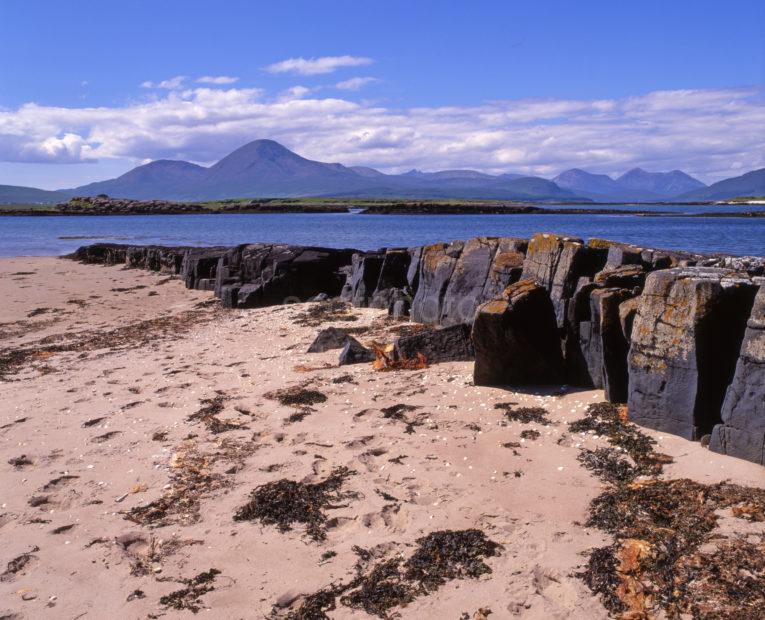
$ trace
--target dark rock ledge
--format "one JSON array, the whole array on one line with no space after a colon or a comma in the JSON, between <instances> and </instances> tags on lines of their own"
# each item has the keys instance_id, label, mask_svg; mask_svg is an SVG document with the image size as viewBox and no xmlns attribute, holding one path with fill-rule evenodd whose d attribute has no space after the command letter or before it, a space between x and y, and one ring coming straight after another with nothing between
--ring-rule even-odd
<instances>
[{"instance_id":1,"label":"dark rock ledge","mask_svg":"<svg viewBox=\"0 0 765 620\"><path fill-rule=\"evenodd\" d=\"M82 247L68 258L91 263L121 264L180 276L189 288L212 290L226 308L248 308L337 296L357 306L384 308L392 315L431 325L431 329L400 339L395 350L402 358L424 353L432 362L475 358L474 381L481 385L567 384L585 388L602 388L609 402L627 402L631 419L642 425L696 440L710 435L710 449L765 464L765 257L716 256L642 248L595 238L589 241L552 234L536 234L529 240L509 238L481 238L409 248L388 248L370 252L279 244L251 244L225 248L193 248L99 244Z\"/></svg>"}]
</instances>

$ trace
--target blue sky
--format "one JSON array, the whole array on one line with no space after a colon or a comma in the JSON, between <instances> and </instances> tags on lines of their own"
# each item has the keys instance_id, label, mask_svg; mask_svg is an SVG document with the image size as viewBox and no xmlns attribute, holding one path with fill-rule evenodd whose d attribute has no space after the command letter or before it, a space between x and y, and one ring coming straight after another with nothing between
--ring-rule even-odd
<instances>
[{"instance_id":1,"label":"blue sky","mask_svg":"<svg viewBox=\"0 0 765 620\"><path fill-rule=\"evenodd\" d=\"M0 44L5 59L0 68L0 182L50 187L69 186L118 174L143 161L164 157L210 163L237 145L259 137L271 137L312 158L378 166L383 169L462 167L552 175L571 165L613 174L633 165L662 169L682 167L709 181L765 164L762 85L765 79L765 5L762 1L630 2L335 2L127 1L121 2L5 0L0 5Z\"/></svg>"}]
</instances>

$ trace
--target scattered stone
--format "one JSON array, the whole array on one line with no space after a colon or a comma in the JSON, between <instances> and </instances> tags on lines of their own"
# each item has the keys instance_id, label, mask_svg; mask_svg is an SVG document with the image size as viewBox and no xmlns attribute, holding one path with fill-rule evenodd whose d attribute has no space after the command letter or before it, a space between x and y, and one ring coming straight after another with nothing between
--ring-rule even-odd
<instances>
[{"instance_id":1,"label":"scattered stone","mask_svg":"<svg viewBox=\"0 0 765 620\"><path fill-rule=\"evenodd\" d=\"M371 362L375 360L375 355L373 351L365 347L357 340L351 336L347 336L345 345L339 357L339 365L346 365Z\"/></svg>"}]
</instances>

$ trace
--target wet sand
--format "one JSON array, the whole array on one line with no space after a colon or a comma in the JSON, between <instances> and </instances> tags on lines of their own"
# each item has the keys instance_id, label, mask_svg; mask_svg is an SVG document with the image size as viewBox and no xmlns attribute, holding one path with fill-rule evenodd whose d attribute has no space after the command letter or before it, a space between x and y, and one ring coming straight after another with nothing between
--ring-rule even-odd
<instances>
[{"instance_id":1,"label":"wet sand","mask_svg":"<svg viewBox=\"0 0 765 620\"><path fill-rule=\"evenodd\" d=\"M55 258L0 259L0 344L4 357L0 415L0 618L191 617L190 606L213 618L262 618L300 596L354 578L359 546L379 558L411 555L417 539L439 530L477 528L504 548L499 556L484 558L492 572L477 579L457 579L395 611L403 618L479 618L478 609L491 609L491 618L602 618L608 612L575 574L585 566L588 549L609 543L609 535L585 526L589 503L604 487L576 458L582 448L606 445L602 438L569 433L565 424L582 416L587 405L602 400L601 391L566 391L564 387L525 392L472 386L472 363L445 363L414 371L377 372L368 364L337 367L338 352L304 353L322 326L363 327L359 341L391 341L398 326L377 310L353 309L356 320L307 326L297 319L311 304L222 312L210 293L186 290L180 281L141 271L79 264ZM326 539L313 541L299 523L290 530L232 518L257 486L283 479L318 483L340 466L352 470L342 489L352 495L327 511ZM646 430L676 462L665 467L665 477L763 486L762 467L709 452L698 444ZM299 407L282 405L265 394L295 385L327 396L300 420ZM187 609L177 610L159 601L210 568L217 570L210 590L183 599ZM497 402L546 408L551 424L508 422ZM371 618L338 602L331 618ZM398 418L382 411L399 403L411 407ZM528 429L540 432L536 439L520 437Z\"/></svg>"}]
</instances>

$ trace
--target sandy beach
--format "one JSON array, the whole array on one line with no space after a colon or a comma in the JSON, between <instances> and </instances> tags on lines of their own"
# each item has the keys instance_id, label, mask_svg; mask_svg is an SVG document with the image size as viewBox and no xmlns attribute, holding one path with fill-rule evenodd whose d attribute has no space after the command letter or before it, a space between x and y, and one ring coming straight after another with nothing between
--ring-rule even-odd
<instances>
[{"instance_id":1,"label":"sandy beach","mask_svg":"<svg viewBox=\"0 0 765 620\"><path fill-rule=\"evenodd\" d=\"M305 353L321 327L354 328L361 343L388 342L407 324L389 320L384 311L354 308L338 316L311 316L315 303L225 312L209 292L186 289L178 278L120 267L91 266L55 258L0 259L0 375L0 535L0 618L133 618L164 617L258 618L289 615L309 595L333 584L346 583L377 561L412 555L420 539L440 530L478 529L502 549L483 560L490 570L475 578L453 579L387 613L403 618L605 618L608 611L577 574L585 568L589 550L610 543L610 535L586 525L590 503L605 485L577 459L582 450L609 445L601 436L569 432L567 424L584 416L586 406L603 400L601 391L568 390L565 386L520 392L472 385L472 362L439 363L419 370L376 371L370 363L338 367L338 351ZM313 484L329 479L340 467L350 470L326 513L324 536L312 537L301 522L284 531L273 524L234 518L259 486L285 479ZM675 462L664 466L663 478L688 478L708 485L723 481L761 488L765 477L761 466L708 451L698 443L644 429ZM758 537L765 527L720 512L720 529ZM543 407L548 421L524 423L507 418L507 407ZM372 618L339 598L330 618ZM305 397L295 405L282 404L286 389Z\"/></svg>"}]
</instances>

